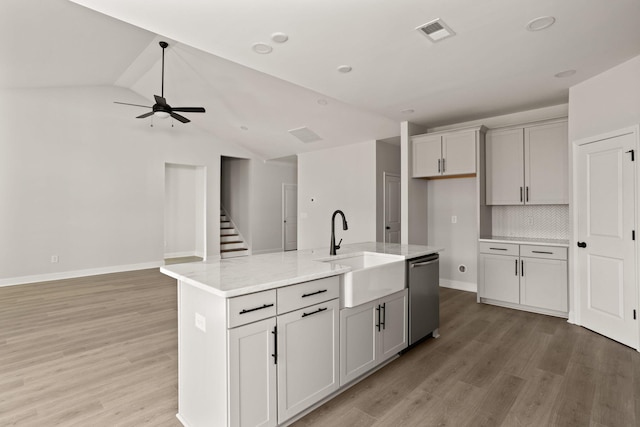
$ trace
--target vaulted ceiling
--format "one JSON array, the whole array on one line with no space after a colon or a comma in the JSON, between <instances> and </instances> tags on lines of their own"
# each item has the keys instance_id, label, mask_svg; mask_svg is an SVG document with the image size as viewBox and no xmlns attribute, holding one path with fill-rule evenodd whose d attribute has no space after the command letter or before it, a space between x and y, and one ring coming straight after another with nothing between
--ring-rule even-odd
<instances>
[{"instance_id":1,"label":"vaulted ceiling","mask_svg":"<svg viewBox=\"0 0 640 427\"><path fill-rule=\"evenodd\" d=\"M195 126L203 127L216 138L238 142L266 159L344 144L397 136L400 122L406 119L429 127L568 102L569 87L640 54L640 1L636 0L488 0L484 1L402 0L326 0L315 2L295 0L183 0L179 2L162 0L36 0L3 0L0 6L0 87L25 88L79 85L116 85L131 88L133 97L116 101L152 104L152 95L160 93L160 40L168 40L165 95L172 105L205 106L207 114L189 116ZM439 17L454 31L456 36L434 43L414 29ZM323 139L305 145L287 131L306 126ZM543 31L528 31L526 23L541 16L554 16L555 23ZM132 119L146 110L110 104ZM260 42L273 48L270 54L257 54L251 47ZM289 38L284 44L272 40L273 33L285 33ZM576 74L561 79L555 74L572 69ZM353 71L341 74L337 67L348 64Z\"/></svg>"}]
</instances>

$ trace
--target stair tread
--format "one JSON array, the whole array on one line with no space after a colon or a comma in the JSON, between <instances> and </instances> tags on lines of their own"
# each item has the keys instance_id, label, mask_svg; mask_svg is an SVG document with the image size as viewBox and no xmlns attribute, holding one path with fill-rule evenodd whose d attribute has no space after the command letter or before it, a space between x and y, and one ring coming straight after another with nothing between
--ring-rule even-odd
<instances>
[{"instance_id":1,"label":"stair tread","mask_svg":"<svg viewBox=\"0 0 640 427\"><path fill-rule=\"evenodd\" d=\"M231 252L244 251L248 251L248 249L246 248L236 248L232 249L222 249L221 252Z\"/></svg>"},{"instance_id":2,"label":"stair tread","mask_svg":"<svg viewBox=\"0 0 640 427\"><path fill-rule=\"evenodd\" d=\"M242 240L239 240L235 241L220 241L221 245L226 244L234 244L243 243L243 241Z\"/></svg>"}]
</instances>

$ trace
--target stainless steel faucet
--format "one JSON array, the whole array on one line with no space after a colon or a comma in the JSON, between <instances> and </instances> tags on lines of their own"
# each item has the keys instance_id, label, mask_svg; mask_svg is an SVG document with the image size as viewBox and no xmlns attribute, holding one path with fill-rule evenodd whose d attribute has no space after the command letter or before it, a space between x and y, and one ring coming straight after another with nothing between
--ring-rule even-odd
<instances>
[{"instance_id":1,"label":"stainless steel faucet","mask_svg":"<svg viewBox=\"0 0 640 427\"><path fill-rule=\"evenodd\" d=\"M341 238L337 245L335 243L335 218L338 213L342 216L343 230L348 230L348 227L345 215L341 210L337 210L332 214L331 225L331 238L330 251L330 255L336 255L336 251L340 248Z\"/></svg>"}]
</instances>

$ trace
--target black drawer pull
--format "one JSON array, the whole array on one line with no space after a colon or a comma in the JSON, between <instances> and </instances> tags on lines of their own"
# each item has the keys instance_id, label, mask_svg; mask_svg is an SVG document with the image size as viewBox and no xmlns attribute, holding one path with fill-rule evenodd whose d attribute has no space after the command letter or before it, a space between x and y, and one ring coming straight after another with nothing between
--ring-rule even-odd
<instances>
[{"instance_id":1,"label":"black drawer pull","mask_svg":"<svg viewBox=\"0 0 640 427\"><path fill-rule=\"evenodd\" d=\"M542 254L546 254L553 255L553 252L545 251L534 251L536 250L532 251L532 253Z\"/></svg>"},{"instance_id":2,"label":"black drawer pull","mask_svg":"<svg viewBox=\"0 0 640 427\"><path fill-rule=\"evenodd\" d=\"M302 295L302 299L303 298L319 294L326 292L328 291L325 288L324 290L320 290L312 293L304 294Z\"/></svg>"},{"instance_id":3,"label":"black drawer pull","mask_svg":"<svg viewBox=\"0 0 640 427\"><path fill-rule=\"evenodd\" d=\"M320 308L317 310L313 312L309 313L303 313L301 317L303 318L315 314L322 312L327 310L328 308L324 307L326 308Z\"/></svg>"},{"instance_id":4,"label":"black drawer pull","mask_svg":"<svg viewBox=\"0 0 640 427\"><path fill-rule=\"evenodd\" d=\"M493 250L507 251L509 249L503 248L497 248L491 247L488 249Z\"/></svg>"},{"instance_id":5,"label":"black drawer pull","mask_svg":"<svg viewBox=\"0 0 640 427\"><path fill-rule=\"evenodd\" d=\"M274 306L273 302L272 304L264 304L263 306L250 309L244 309L238 314L244 314L267 308Z\"/></svg>"}]
</instances>

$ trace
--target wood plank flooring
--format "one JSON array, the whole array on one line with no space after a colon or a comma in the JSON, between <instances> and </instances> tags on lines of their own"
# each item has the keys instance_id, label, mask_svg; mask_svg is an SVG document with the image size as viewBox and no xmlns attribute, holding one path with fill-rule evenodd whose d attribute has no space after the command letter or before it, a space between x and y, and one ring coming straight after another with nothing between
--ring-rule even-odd
<instances>
[{"instance_id":1,"label":"wood plank flooring","mask_svg":"<svg viewBox=\"0 0 640 427\"><path fill-rule=\"evenodd\" d=\"M640 355L633 350L579 327L569 325L565 320L475 303L475 294L441 288L441 338L427 340L377 372L295 423L295 427L320 426L515 426L640 426ZM28 285L0 288L0 426L180 426L174 415L177 411L177 333L175 281L153 269Z\"/></svg>"}]
</instances>

